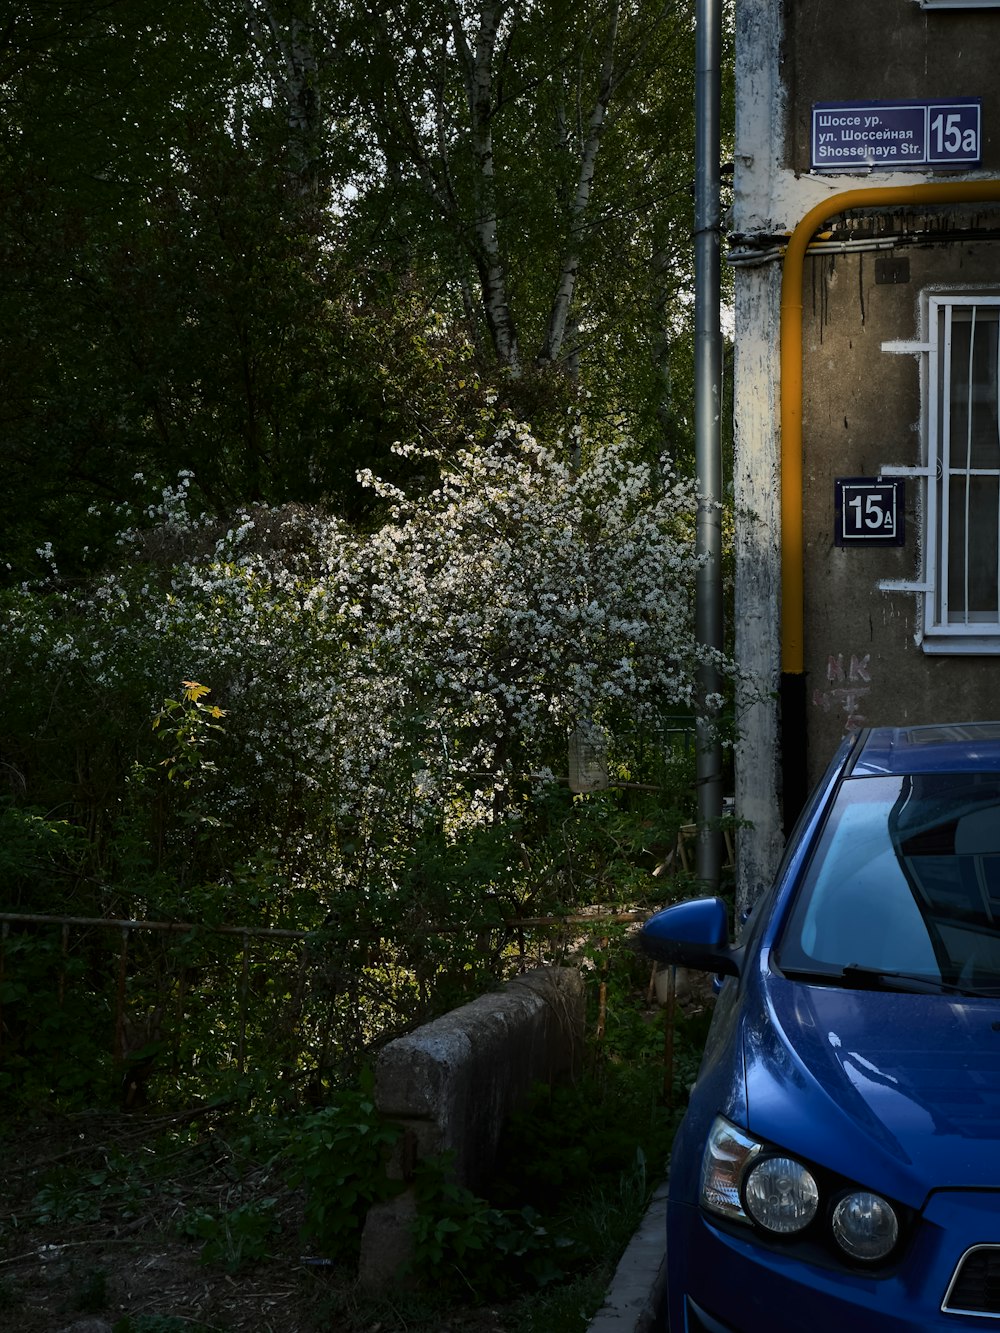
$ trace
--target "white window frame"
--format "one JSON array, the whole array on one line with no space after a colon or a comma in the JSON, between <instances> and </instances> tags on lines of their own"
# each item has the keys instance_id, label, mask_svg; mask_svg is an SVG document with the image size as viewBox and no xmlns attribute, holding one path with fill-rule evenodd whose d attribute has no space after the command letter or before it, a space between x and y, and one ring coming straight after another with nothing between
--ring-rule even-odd
<instances>
[{"instance_id":1,"label":"white window frame","mask_svg":"<svg viewBox=\"0 0 1000 1333\"><path fill-rule=\"evenodd\" d=\"M1000 7L1000 0L919 0L921 9L941 9L945 8L956 9L991 8Z\"/></svg>"},{"instance_id":2,"label":"white window frame","mask_svg":"<svg viewBox=\"0 0 1000 1333\"><path fill-rule=\"evenodd\" d=\"M980 290L956 289L924 293L922 304L926 339L924 428L926 492L924 510L924 554L927 583L924 598L923 649L929 653L1000 654L1000 510L998 516L997 568L998 604L995 620L974 619L967 612L965 620L949 619L948 578L949 513L947 499L952 478L1000 474L1000 459L996 469L973 468L969 460L971 444L951 439L949 384L965 370L952 364L951 324L956 310L971 311L970 358L977 314L981 310L996 311L1000 318L1000 292ZM973 537L965 525L964 564L966 574L975 555ZM969 421L970 439L972 416L970 403ZM996 371L1000 385L1000 363ZM960 455L966 449L966 462Z\"/></svg>"},{"instance_id":3,"label":"white window frame","mask_svg":"<svg viewBox=\"0 0 1000 1333\"><path fill-rule=\"evenodd\" d=\"M882 343L883 352L920 355L920 421L924 465L885 464L880 473L886 477L909 477L924 490L920 505L921 575L915 579L879 579L881 592L910 592L924 600L920 645L925 653L963 653L990 656L1000 655L1000 482L997 494L997 606L995 620L973 619L975 612L963 621L948 620L948 514L942 502L953 477L1000 476L1000 455L995 468L972 467L971 436L965 442L965 465L961 464L960 443L955 452L956 466L952 467L952 445L949 433L952 376L951 343L952 317L957 308L997 311L997 366L992 389L1000 400L1000 289L992 288L930 288L920 294L920 340ZM968 490L965 528L965 569L969 558ZM969 342L969 358L975 347L975 324ZM997 435L1000 444L1000 410L997 414ZM967 579L965 586L965 606L969 600ZM972 412L967 418L971 432Z\"/></svg>"}]
</instances>

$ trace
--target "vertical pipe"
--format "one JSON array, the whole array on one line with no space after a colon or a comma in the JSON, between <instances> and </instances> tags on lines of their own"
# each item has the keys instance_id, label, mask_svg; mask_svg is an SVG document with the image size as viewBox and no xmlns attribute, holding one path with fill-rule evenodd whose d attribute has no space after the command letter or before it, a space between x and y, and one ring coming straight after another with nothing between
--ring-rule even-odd
<instances>
[{"instance_id":1,"label":"vertical pipe","mask_svg":"<svg viewBox=\"0 0 1000 1333\"><path fill-rule=\"evenodd\" d=\"M695 219L694 224L695 296L695 448L699 495L697 516L696 549L702 560L696 583L696 637L701 646L713 652L723 649L721 577L721 433L720 220L720 112L721 0L697 0L695 117L696 121ZM696 770L698 826L696 869L699 878L712 888L718 886L721 871L722 753L709 710L703 707L697 730ZM701 699L719 693L719 672L714 665L704 665L698 674Z\"/></svg>"},{"instance_id":2,"label":"vertical pipe","mask_svg":"<svg viewBox=\"0 0 1000 1333\"><path fill-rule=\"evenodd\" d=\"M63 923L61 933L61 952L57 1002L59 1010L64 1007L67 963L68 957L69 935L70 928L68 923Z\"/></svg>"},{"instance_id":3,"label":"vertical pipe","mask_svg":"<svg viewBox=\"0 0 1000 1333\"><path fill-rule=\"evenodd\" d=\"M668 970L668 980L666 998L664 1008L664 1070L663 1093L665 1105L672 1110L674 1106L675 1038L676 1016L676 967L671 965Z\"/></svg>"}]
</instances>

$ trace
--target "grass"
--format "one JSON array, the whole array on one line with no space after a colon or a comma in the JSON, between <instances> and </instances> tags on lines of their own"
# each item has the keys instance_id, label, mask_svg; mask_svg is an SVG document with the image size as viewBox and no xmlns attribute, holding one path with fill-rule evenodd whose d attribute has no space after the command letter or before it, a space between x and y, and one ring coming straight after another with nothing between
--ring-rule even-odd
<instances>
[{"instance_id":1,"label":"grass","mask_svg":"<svg viewBox=\"0 0 1000 1333\"><path fill-rule=\"evenodd\" d=\"M675 1015L674 1107L664 1098L664 1017L646 1002L647 969L623 950L614 974L606 974L605 1038L591 1043L584 1073L575 1085L538 1089L509 1124L500 1152L501 1169L481 1200L459 1197L453 1225L472 1248L457 1257L445 1247L440 1264L457 1279L371 1296L360 1291L350 1265L304 1266L300 1256L315 1253L299 1238L307 1207L302 1188L295 1184L288 1148L309 1117L263 1113L233 1105L178 1115L87 1113L0 1125L0 1186L8 1205L0 1224L0 1311L14 1312L22 1333L41 1333L87 1314L101 1314L118 1333L171 1333L175 1329L223 1330L370 1333L580 1333L586 1328L664 1172L686 1085L695 1077L711 1006ZM537 1210L539 1227L561 1244L517 1254L508 1271L499 1263L489 1228L499 1226L510 1253L526 1208Z\"/></svg>"}]
</instances>

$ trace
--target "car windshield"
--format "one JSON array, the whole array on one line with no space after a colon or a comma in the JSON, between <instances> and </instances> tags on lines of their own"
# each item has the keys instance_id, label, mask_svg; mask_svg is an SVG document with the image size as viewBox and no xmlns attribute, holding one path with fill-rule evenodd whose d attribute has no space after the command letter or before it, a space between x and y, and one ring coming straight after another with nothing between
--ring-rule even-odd
<instances>
[{"instance_id":1,"label":"car windshield","mask_svg":"<svg viewBox=\"0 0 1000 1333\"><path fill-rule=\"evenodd\" d=\"M901 976L973 991L1000 992L1000 775L977 773L860 777L843 782L792 909L776 955L781 970L824 975L851 984L865 985L865 975Z\"/></svg>"}]
</instances>

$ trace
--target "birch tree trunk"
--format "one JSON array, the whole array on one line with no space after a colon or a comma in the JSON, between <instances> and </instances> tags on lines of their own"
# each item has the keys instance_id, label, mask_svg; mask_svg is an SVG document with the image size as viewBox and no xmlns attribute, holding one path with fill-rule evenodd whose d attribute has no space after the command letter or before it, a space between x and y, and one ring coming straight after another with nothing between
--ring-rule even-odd
<instances>
[{"instance_id":1,"label":"birch tree trunk","mask_svg":"<svg viewBox=\"0 0 1000 1333\"><path fill-rule=\"evenodd\" d=\"M470 121L472 145L477 172L475 191L475 242L474 257L481 284L484 312L498 361L515 375L521 372L517 333L509 305L506 277L499 247L492 125L494 108L493 87L493 67L499 23L509 5L505 0L484 0L479 11L477 29L471 42L466 35L457 3L451 3L451 22L452 34L463 72Z\"/></svg>"},{"instance_id":2,"label":"birch tree trunk","mask_svg":"<svg viewBox=\"0 0 1000 1333\"><path fill-rule=\"evenodd\" d=\"M371 162L373 218L388 219L394 253L439 278L434 297L462 318L474 308L476 333L507 377L533 383L528 368L557 369L569 379L588 374L602 356L628 357L626 342L648 344L650 265L661 232L662 211L688 207L684 188L692 170L687 144L692 112L686 65L692 40L694 0L415 0L346 0L341 12L354 14L348 41L338 40L344 77L357 89L374 147ZM618 312L628 309L634 325L625 342L609 331ZM610 389L622 376L597 365L597 377ZM690 224L666 232L686 246ZM637 390L644 367L628 371Z\"/></svg>"},{"instance_id":3,"label":"birch tree trunk","mask_svg":"<svg viewBox=\"0 0 1000 1333\"><path fill-rule=\"evenodd\" d=\"M563 256L544 340L538 355L539 362L556 363L562 354L581 260L581 244L589 224L588 210L599 149L615 87L615 56L621 7L620 0L614 0L611 6L598 93L589 118L574 195L570 208L570 223L567 249Z\"/></svg>"},{"instance_id":4,"label":"birch tree trunk","mask_svg":"<svg viewBox=\"0 0 1000 1333\"><path fill-rule=\"evenodd\" d=\"M300 13L286 13L288 7L274 0L245 0L250 32L259 56L270 75L284 108L291 166L303 194L316 194L320 187L319 157L322 132L322 100L319 87L319 62L317 52L317 25L312 15L305 19Z\"/></svg>"}]
</instances>

